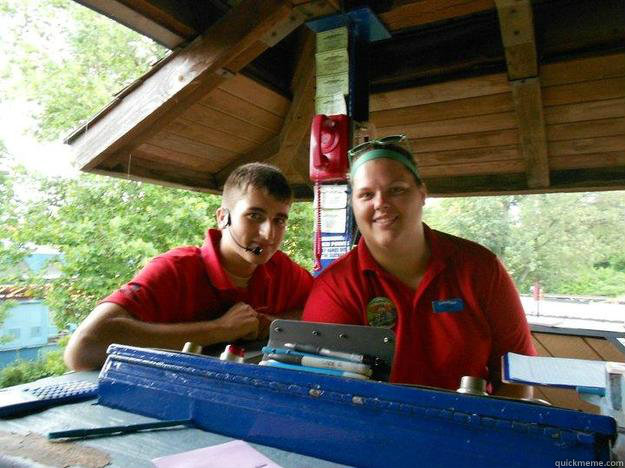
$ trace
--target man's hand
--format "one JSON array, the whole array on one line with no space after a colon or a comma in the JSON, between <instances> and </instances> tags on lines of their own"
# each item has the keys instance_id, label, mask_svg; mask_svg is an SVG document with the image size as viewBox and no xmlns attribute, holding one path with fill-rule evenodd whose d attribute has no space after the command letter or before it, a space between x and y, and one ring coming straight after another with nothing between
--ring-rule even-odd
<instances>
[{"instance_id":1,"label":"man's hand","mask_svg":"<svg viewBox=\"0 0 625 468\"><path fill-rule=\"evenodd\" d=\"M247 340L253 340L257 338L259 331L259 321L257 312L249 305L243 302L239 302L233 306L222 316L216 320L223 329L231 336L230 340L235 340L241 338Z\"/></svg>"}]
</instances>

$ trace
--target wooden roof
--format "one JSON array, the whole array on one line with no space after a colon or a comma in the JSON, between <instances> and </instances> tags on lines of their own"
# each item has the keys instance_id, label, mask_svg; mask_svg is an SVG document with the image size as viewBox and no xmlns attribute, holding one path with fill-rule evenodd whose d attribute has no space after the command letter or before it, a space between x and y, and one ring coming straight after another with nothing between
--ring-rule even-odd
<instances>
[{"instance_id":1,"label":"wooden roof","mask_svg":"<svg viewBox=\"0 0 625 468\"><path fill-rule=\"evenodd\" d=\"M625 189L625 0L547 0L407 0L369 2L340 2L344 9L369 3L393 37L370 45L370 118L379 136L407 133L431 195L441 196ZM306 20L339 11L338 0L245 1L241 2L178 0L78 0L175 50L169 56L121 94L101 113L69 137L82 170L217 193L231 170L241 163L257 160L273 162L284 170L300 198L312 196L307 175L309 128L314 109L314 34L303 24Z\"/></svg>"}]
</instances>

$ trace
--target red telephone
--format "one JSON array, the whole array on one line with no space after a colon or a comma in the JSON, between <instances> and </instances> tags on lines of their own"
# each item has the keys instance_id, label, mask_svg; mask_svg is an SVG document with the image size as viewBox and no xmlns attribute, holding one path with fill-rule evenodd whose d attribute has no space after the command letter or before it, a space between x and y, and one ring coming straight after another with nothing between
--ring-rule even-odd
<instances>
[{"instance_id":1,"label":"red telephone","mask_svg":"<svg viewBox=\"0 0 625 468\"><path fill-rule=\"evenodd\" d=\"M349 144L349 117L345 115L334 115L328 116L320 114L313 117L311 129L310 152L310 178L312 182L345 181L349 166L347 155Z\"/></svg>"}]
</instances>

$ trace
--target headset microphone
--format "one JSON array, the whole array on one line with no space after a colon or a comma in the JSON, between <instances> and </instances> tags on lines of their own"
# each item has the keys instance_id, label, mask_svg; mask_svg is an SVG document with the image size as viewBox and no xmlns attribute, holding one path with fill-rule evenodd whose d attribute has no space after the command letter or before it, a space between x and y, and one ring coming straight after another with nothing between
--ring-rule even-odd
<instances>
[{"instance_id":1,"label":"headset microphone","mask_svg":"<svg viewBox=\"0 0 625 468\"><path fill-rule=\"evenodd\" d=\"M250 252L255 255L258 256L262 255L264 249L259 246L251 247L242 246L236 238L233 232L231 227L232 223L231 222L231 217L228 209L228 215L226 226L229 230L231 238L232 238L236 245L248 252Z\"/></svg>"}]
</instances>

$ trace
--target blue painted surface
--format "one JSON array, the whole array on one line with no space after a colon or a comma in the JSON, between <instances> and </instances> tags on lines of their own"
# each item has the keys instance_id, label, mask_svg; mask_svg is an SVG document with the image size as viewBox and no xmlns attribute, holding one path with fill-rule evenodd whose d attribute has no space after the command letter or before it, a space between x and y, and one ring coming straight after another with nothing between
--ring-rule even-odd
<instances>
[{"instance_id":1,"label":"blue painted surface","mask_svg":"<svg viewBox=\"0 0 625 468\"><path fill-rule=\"evenodd\" d=\"M58 330L54 325L51 320L48 308L42 300L20 300L17 305L9 310L6 318L0 329L0 336L12 337L11 340L0 345L0 350L28 348L44 346L48 344L48 339L58 335Z\"/></svg>"},{"instance_id":2,"label":"blue painted surface","mask_svg":"<svg viewBox=\"0 0 625 468\"><path fill-rule=\"evenodd\" d=\"M0 345L0 370L18 359L31 361L38 360L47 351L58 348L57 344L53 344L49 341L58 336L60 332L54 324L49 310L46 304L40 299L16 299L17 305L9 309L4 322L0 323L0 337L6 338ZM17 268L24 266L34 273L42 272L48 277L55 277L58 273L55 268L49 263L63 257L59 253L41 248L23 259L23 264Z\"/></svg>"},{"instance_id":3,"label":"blue painted surface","mask_svg":"<svg viewBox=\"0 0 625 468\"><path fill-rule=\"evenodd\" d=\"M99 379L100 404L162 419L192 418L198 427L213 432L357 467L437 467L460 466L553 467L558 460L609 461L609 442L616 437L616 425L612 418L511 400L458 394L454 392L354 380L217 360L210 357L113 345Z\"/></svg>"},{"instance_id":4,"label":"blue painted surface","mask_svg":"<svg viewBox=\"0 0 625 468\"><path fill-rule=\"evenodd\" d=\"M15 362L16 360L27 361L36 361L43 357L46 352L59 349L59 346L55 344L48 344L50 345L40 346L29 348L13 349L0 351L0 370Z\"/></svg>"}]
</instances>

